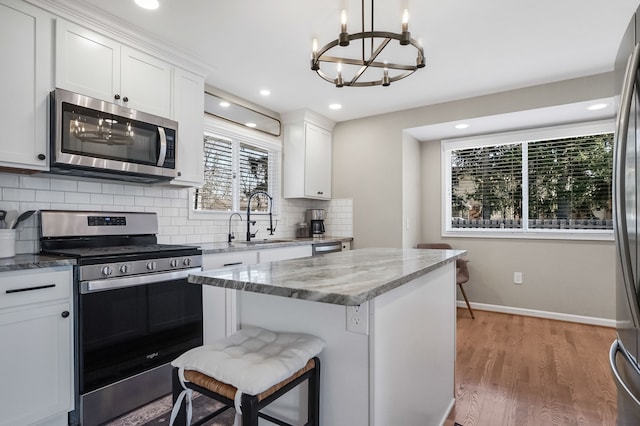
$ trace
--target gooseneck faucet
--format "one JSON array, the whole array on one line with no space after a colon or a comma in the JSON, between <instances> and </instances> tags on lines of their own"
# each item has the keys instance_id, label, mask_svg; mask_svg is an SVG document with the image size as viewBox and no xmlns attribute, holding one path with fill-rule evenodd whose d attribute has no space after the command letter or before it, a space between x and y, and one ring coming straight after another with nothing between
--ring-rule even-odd
<instances>
[{"instance_id":1,"label":"gooseneck faucet","mask_svg":"<svg viewBox=\"0 0 640 426\"><path fill-rule=\"evenodd\" d=\"M272 207L273 199L267 192L263 191L256 191L249 196L247 204L247 228L246 241L250 242L252 237L255 237L255 234L252 234L250 228L252 224L255 224L255 221L251 221L250 214L251 216L251 202L252 198L258 195L265 195L269 200L269 228L267 228L267 231L271 231L269 235L274 235L275 227L273 226L272 213Z\"/></svg>"},{"instance_id":2,"label":"gooseneck faucet","mask_svg":"<svg viewBox=\"0 0 640 426\"><path fill-rule=\"evenodd\" d=\"M241 221L242 219L242 218L240 214L236 212L230 215L229 220L228 239L228 243L231 243L232 241L235 237L232 232L231 229L231 222L233 217L237 215Z\"/></svg>"}]
</instances>

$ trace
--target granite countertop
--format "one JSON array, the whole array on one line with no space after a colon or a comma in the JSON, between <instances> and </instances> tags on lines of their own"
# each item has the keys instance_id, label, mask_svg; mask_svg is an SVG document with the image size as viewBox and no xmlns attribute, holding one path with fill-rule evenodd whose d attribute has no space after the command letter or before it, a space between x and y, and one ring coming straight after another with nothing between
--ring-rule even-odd
<instances>
[{"instance_id":1,"label":"granite countertop","mask_svg":"<svg viewBox=\"0 0 640 426\"><path fill-rule=\"evenodd\" d=\"M336 237L327 236L320 238L299 238L275 239L270 242L266 239L255 238L252 242L247 243L236 239L232 243L222 242L218 242L195 244L203 250L203 254L210 254L254 250L261 250L265 249L314 244L330 242L348 242L353 241L353 237Z\"/></svg>"},{"instance_id":2,"label":"granite countertop","mask_svg":"<svg viewBox=\"0 0 640 426\"><path fill-rule=\"evenodd\" d=\"M76 264L75 259L62 257L33 254L17 254L16 256L7 258L0 258L0 272L29 269L46 268L60 266L72 266Z\"/></svg>"},{"instance_id":3,"label":"granite countertop","mask_svg":"<svg viewBox=\"0 0 640 426\"><path fill-rule=\"evenodd\" d=\"M201 284L260 293L342 305L357 305L411 281L464 255L466 250L439 250L376 248L366 248L323 255L254 265L241 265L228 268L211 270L189 275L188 281L195 284Z\"/></svg>"}]
</instances>

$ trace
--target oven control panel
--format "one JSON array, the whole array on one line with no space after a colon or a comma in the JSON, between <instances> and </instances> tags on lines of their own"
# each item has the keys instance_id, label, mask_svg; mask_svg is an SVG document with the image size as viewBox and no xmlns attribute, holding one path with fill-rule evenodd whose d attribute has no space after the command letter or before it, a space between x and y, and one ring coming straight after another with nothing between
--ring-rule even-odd
<instances>
[{"instance_id":1,"label":"oven control panel","mask_svg":"<svg viewBox=\"0 0 640 426\"><path fill-rule=\"evenodd\" d=\"M88 226L126 226L127 222L125 216L88 216L87 218Z\"/></svg>"},{"instance_id":2,"label":"oven control panel","mask_svg":"<svg viewBox=\"0 0 640 426\"><path fill-rule=\"evenodd\" d=\"M79 280L84 281L101 280L115 278L121 278L138 275L176 271L177 270L196 268L202 266L202 255L193 255L191 256L184 256L164 258L158 258L150 260L141 260L107 263L92 265L82 265L79 269Z\"/></svg>"}]
</instances>

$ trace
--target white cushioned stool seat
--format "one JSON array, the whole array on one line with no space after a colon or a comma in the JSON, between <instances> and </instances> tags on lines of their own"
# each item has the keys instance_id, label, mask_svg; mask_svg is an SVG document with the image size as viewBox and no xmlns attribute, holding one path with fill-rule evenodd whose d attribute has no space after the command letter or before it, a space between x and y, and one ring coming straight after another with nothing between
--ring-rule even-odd
<instances>
[{"instance_id":1,"label":"white cushioned stool seat","mask_svg":"<svg viewBox=\"0 0 640 426\"><path fill-rule=\"evenodd\" d=\"M172 362L172 366L177 369L177 375L184 390L179 398L174 397L176 404L174 411L174 417L182 404L182 397L187 396L187 417L190 417L188 389L197 387L189 384L189 380L185 376L185 371L195 371L224 384L230 385L235 388L234 405L238 414L243 413L242 395L257 396L270 389L277 389L273 393L280 391L278 385L284 382L298 380L303 381L310 376L298 377L310 371L319 375L319 360L309 365L310 361L323 350L325 343L319 338L305 333L283 333L270 331L259 327L245 326L241 330L226 338L217 341L210 345L202 346L187 351ZM207 386L208 390L224 397L224 393L211 389L220 389L219 384L214 387ZM240 420L236 417L236 424ZM317 372L313 371L317 366Z\"/></svg>"}]
</instances>

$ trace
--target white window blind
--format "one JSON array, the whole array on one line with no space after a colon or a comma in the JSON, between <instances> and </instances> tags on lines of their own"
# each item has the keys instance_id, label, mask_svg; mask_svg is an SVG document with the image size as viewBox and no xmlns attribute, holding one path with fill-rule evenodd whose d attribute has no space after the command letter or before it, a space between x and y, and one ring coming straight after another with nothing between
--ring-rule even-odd
<instances>
[{"instance_id":1,"label":"white window blind","mask_svg":"<svg viewBox=\"0 0 640 426\"><path fill-rule=\"evenodd\" d=\"M276 183L273 176L277 174L277 151L262 146L258 146L246 141L207 134L204 138L205 173L203 186L194 190L193 205L193 211L246 211L248 198L256 191L265 191L275 198L274 204L277 203L278 193L275 189ZM252 212L268 212L268 198L264 196L257 196L252 199Z\"/></svg>"},{"instance_id":2,"label":"white window blind","mask_svg":"<svg viewBox=\"0 0 640 426\"><path fill-rule=\"evenodd\" d=\"M610 234L613 227L612 210L613 135L607 122L566 126L448 141L443 141L443 174L445 185L443 204L443 232L457 234L485 232L510 233L533 233L550 235L555 232L572 234L605 232Z\"/></svg>"},{"instance_id":3,"label":"white window blind","mask_svg":"<svg viewBox=\"0 0 640 426\"><path fill-rule=\"evenodd\" d=\"M530 143L528 147L529 228L561 227L583 229L612 229L612 178L613 156L613 134L603 134L574 138L543 141Z\"/></svg>"},{"instance_id":4,"label":"white window blind","mask_svg":"<svg viewBox=\"0 0 640 426\"><path fill-rule=\"evenodd\" d=\"M194 208L197 210L208 210L231 211L233 207L233 181L234 175L232 141L219 138L213 136L205 135L204 140L204 185L200 188L196 189L195 196L195 204Z\"/></svg>"}]
</instances>

